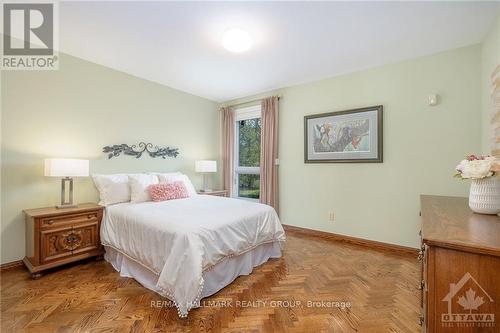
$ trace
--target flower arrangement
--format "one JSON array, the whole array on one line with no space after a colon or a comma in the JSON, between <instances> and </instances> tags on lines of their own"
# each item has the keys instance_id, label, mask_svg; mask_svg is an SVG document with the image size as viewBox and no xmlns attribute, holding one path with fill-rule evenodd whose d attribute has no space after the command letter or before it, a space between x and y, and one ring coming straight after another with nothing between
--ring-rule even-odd
<instances>
[{"instance_id":1,"label":"flower arrangement","mask_svg":"<svg viewBox=\"0 0 500 333\"><path fill-rule=\"evenodd\" d=\"M494 176L500 172L500 161L496 158L488 155L484 156L477 156L472 154L466 157L466 159L462 160L456 167L457 174L454 176L464 179L481 179Z\"/></svg>"}]
</instances>

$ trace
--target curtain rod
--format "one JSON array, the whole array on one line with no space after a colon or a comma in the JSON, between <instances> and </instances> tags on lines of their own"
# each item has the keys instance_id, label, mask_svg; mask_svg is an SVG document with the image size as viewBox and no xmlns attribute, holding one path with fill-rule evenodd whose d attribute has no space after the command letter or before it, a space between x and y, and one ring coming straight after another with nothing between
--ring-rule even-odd
<instances>
[{"instance_id":1,"label":"curtain rod","mask_svg":"<svg viewBox=\"0 0 500 333\"><path fill-rule=\"evenodd\" d=\"M234 104L226 105L221 105L220 108L221 109L224 107L233 107L248 104L261 101L264 99L271 97L273 96L267 96L269 97L264 97L257 99L252 100L238 103ZM282 97L282 95L280 94L276 96L278 99L279 101Z\"/></svg>"}]
</instances>

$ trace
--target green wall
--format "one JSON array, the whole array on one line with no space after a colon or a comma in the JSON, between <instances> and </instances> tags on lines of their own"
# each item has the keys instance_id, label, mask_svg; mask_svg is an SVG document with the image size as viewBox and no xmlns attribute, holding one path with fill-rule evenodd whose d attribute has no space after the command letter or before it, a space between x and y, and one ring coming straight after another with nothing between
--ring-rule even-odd
<instances>
[{"instance_id":1,"label":"green wall","mask_svg":"<svg viewBox=\"0 0 500 333\"><path fill-rule=\"evenodd\" d=\"M494 110L493 101L491 97L491 88L492 84L491 79L491 75L496 67L500 64L500 15L490 29L482 44L482 49L481 53L482 57L482 74L481 78L482 90L482 147L483 153L488 154L491 152L491 144L493 135L491 122L491 118Z\"/></svg>"},{"instance_id":2,"label":"green wall","mask_svg":"<svg viewBox=\"0 0 500 333\"><path fill-rule=\"evenodd\" d=\"M481 132L480 108L481 48L477 45L386 66L306 84L280 89L263 94L225 103L230 104L273 94L281 94L279 146L280 152L280 214L283 223L291 225L414 247L419 247L419 194L428 194L466 196L468 191L468 184L453 178L454 168L466 153L481 151ZM305 115L369 106L380 104L384 105L384 164L305 164L303 160L303 120ZM427 105L427 95L436 92L440 97L440 104L432 107ZM335 219L332 223L327 218L330 211L335 212Z\"/></svg>"},{"instance_id":3,"label":"green wall","mask_svg":"<svg viewBox=\"0 0 500 333\"><path fill-rule=\"evenodd\" d=\"M273 94L281 94L280 109L280 215L283 223L297 226L415 247L419 244L419 197L420 193L467 196L468 184L452 178L454 166L467 153L480 151L485 146L484 125L484 66L485 51L495 46L490 33L485 44L473 46L297 86L289 87L225 103L230 104ZM91 172L102 173L181 170L189 174L197 185L201 185L201 177L193 172L194 159L219 157L219 115L213 102L66 55L61 55L60 71L46 72L2 72L1 169L1 263L9 262L24 257L24 225L22 209L54 205L59 201L59 180L43 176L43 159L47 157L70 157L91 159ZM384 104L384 164L303 164L303 115L368 106ZM181 155L177 159L157 160L146 157L137 160L126 156L108 160L101 151L102 146L115 143L134 143L142 140L180 148ZM89 178L76 179L76 201L97 201L97 194ZM440 104L433 107L427 106L427 96L430 92L440 94ZM329 211L335 212L335 222L328 221Z\"/></svg>"},{"instance_id":4,"label":"green wall","mask_svg":"<svg viewBox=\"0 0 500 333\"><path fill-rule=\"evenodd\" d=\"M185 93L67 55L61 55L59 71L5 71L1 73L1 105L2 109L1 136L1 264L23 258L25 250L23 209L55 205L59 202L60 180L43 176L43 159L49 157L85 158L90 160L91 173L106 173L181 170L189 175L197 187L202 183L201 176L194 173L194 159L214 159L219 157L219 128L218 113L214 102ZM124 143L133 144L144 140L159 145L168 145L181 149L178 159L153 159L148 156L137 159L124 155L109 161L101 151L104 145ZM90 178L75 179L75 197L77 202L97 202L98 196Z\"/></svg>"}]
</instances>

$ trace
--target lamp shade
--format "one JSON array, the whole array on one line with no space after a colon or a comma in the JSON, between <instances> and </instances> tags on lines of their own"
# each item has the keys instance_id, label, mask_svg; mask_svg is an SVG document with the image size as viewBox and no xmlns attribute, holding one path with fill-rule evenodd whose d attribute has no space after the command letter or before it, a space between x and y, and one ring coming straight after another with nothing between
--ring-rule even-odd
<instances>
[{"instance_id":1,"label":"lamp shade","mask_svg":"<svg viewBox=\"0 0 500 333\"><path fill-rule=\"evenodd\" d=\"M200 160L195 162L195 171L198 172L216 172L217 170L216 161L208 160Z\"/></svg>"},{"instance_id":2,"label":"lamp shade","mask_svg":"<svg viewBox=\"0 0 500 333\"><path fill-rule=\"evenodd\" d=\"M84 177L89 176L89 161L82 159L67 159L53 158L51 159L45 159L45 176L56 177Z\"/></svg>"}]
</instances>

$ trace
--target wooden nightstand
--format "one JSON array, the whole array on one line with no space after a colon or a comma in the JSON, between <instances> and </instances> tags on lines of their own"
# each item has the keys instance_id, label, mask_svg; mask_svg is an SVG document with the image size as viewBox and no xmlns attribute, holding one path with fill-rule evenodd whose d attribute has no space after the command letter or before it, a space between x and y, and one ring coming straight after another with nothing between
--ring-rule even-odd
<instances>
[{"instance_id":1,"label":"wooden nightstand","mask_svg":"<svg viewBox=\"0 0 500 333\"><path fill-rule=\"evenodd\" d=\"M53 207L25 210L26 220L26 257L22 260L34 278L39 278L44 270L90 257L102 258L104 251L100 241L100 228L104 207L91 203L77 205L77 207L60 209Z\"/></svg>"},{"instance_id":2,"label":"wooden nightstand","mask_svg":"<svg viewBox=\"0 0 500 333\"><path fill-rule=\"evenodd\" d=\"M214 190L207 192L197 191L198 194L203 195L209 195L216 196L227 197L228 195L228 191L226 190Z\"/></svg>"}]
</instances>

